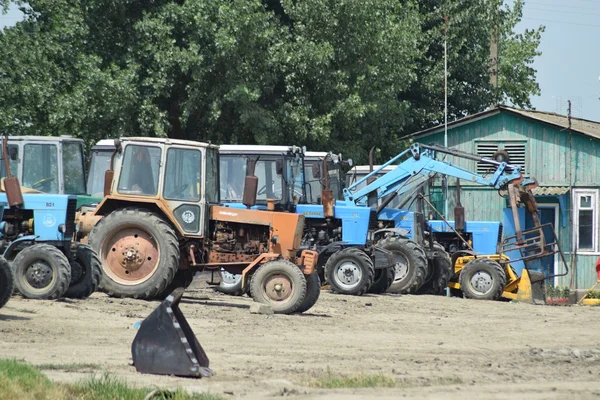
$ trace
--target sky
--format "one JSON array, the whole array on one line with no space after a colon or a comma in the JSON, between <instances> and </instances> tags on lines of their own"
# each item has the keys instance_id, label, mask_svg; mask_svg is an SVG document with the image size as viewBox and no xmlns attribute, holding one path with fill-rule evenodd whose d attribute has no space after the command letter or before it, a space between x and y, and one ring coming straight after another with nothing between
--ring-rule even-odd
<instances>
[{"instance_id":1,"label":"sky","mask_svg":"<svg viewBox=\"0 0 600 400\"><path fill-rule=\"evenodd\" d=\"M543 25L547 28L542 36L540 47L542 55L535 60L533 66L537 71L537 77L541 90L541 95L532 98L532 104L537 110L567 114L567 101L572 100L572 116L596 121L600 120L600 0L525 0L523 19L517 27L517 33ZM12 25L21 19L21 12L12 8L6 15L0 15L0 27ZM512 5L513 0L506 0L507 4Z\"/></svg>"}]
</instances>

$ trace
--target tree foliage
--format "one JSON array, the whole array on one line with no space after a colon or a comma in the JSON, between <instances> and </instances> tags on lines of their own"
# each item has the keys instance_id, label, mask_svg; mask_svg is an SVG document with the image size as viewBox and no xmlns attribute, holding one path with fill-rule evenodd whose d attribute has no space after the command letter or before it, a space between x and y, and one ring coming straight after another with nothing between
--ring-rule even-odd
<instances>
[{"instance_id":1,"label":"tree foliage","mask_svg":"<svg viewBox=\"0 0 600 400\"><path fill-rule=\"evenodd\" d=\"M449 113L451 119L483 110L496 101L511 101L520 106L530 106L529 95L540 93L531 64L537 53L542 28L516 35L513 29L521 17L522 3L518 0L512 9L500 6L501 0L420 1L408 0L174 0L26 0L11 2L25 12L24 20L0 33L0 128L12 134L74 134L92 143L102 138L122 136L165 136L222 143L302 144L313 150L334 150L364 162L370 146L380 146L384 158L399 152L404 135L439 122L443 116L443 60L444 16L448 14ZM500 50L499 88L490 87L490 33L496 31ZM5 9L11 1L0 0Z\"/></svg>"}]
</instances>

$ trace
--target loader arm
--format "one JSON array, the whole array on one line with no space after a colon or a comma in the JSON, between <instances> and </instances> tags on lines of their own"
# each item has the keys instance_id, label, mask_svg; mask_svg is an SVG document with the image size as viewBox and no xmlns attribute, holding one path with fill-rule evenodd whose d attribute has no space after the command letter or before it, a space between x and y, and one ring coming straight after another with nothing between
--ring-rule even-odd
<instances>
[{"instance_id":1,"label":"loader arm","mask_svg":"<svg viewBox=\"0 0 600 400\"><path fill-rule=\"evenodd\" d=\"M365 205L368 193L377 192L377 198L380 199L388 195L402 190L406 187L412 187L411 178L418 176L425 176L438 173L444 175L498 189L505 187L508 183L522 179L521 167L485 158L479 157L466 153L451 151L441 147L413 144L409 149L399 154L344 190L345 200L358 205ZM457 157L471 159L489 164L496 167L494 174L488 178L446 161L436 160L435 155L436 151L445 152ZM392 170L382 175L373 182L368 184L364 188L354 191L360 185L371 177L375 177L386 167L399 161L409 154L409 157Z\"/></svg>"}]
</instances>

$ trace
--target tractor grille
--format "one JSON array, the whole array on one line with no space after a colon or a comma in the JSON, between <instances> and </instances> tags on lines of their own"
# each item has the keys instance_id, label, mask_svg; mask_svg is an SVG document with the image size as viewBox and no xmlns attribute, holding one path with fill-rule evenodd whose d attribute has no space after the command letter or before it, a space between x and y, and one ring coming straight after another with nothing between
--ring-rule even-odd
<instances>
[{"instance_id":1,"label":"tractor grille","mask_svg":"<svg viewBox=\"0 0 600 400\"><path fill-rule=\"evenodd\" d=\"M369 217L369 227L372 231L373 230L378 228L378 215L376 211L376 209L371 209Z\"/></svg>"},{"instance_id":2,"label":"tractor grille","mask_svg":"<svg viewBox=\"0 0 600 400\"><path fill-rule=\"evenodd\" d=\"M69 199L68 201L67 208L65 224L66 229L64 234L65 238L71 238L73 235L75 227L75 220L77 203L77 199Z\"/></svg>"}]
</instances>

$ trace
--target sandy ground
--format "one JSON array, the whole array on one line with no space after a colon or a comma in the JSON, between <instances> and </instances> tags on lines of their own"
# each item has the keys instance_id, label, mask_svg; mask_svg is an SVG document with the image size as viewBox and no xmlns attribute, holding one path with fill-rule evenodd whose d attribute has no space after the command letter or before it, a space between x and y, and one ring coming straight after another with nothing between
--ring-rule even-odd
<instances>
[{"instance_id":1,"label":"sandy ground","mask_svg":"<svg viewBox=\"0 0 600 400\"><path fill-rule=\"evenodd\" d=\"M98 364L99 368L69 372L49 369L46 374L57 381L76 381L93 373L110 372L140 386L182 387L192 391L208 391L229 398L261 398L288 396L298 399L328 398L332 399L407 398L445 399L486 398L537 399L600 398L600 307L573 306L569 307L538 306L504 302L483 302L454 298L426 296L341 296L323 292L316 306L305 315L273 316L250 314L248 309L252 302L249 298L234 298L216 293L196 281L182 302L181 308L209 357L216 376L206 379L178 378L138 374L131 364L131 344L136 333L135 323L144 319L159 303L127 299L113 299L99 292L86 300L36 301L13 297L0 312L0 357L23 359L34 364ZM402 381L401 387L368 389L314 389L309 383L323 374L341 375L364 374L384 374Z\"/></svg>"}]
</instances>

